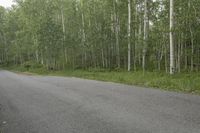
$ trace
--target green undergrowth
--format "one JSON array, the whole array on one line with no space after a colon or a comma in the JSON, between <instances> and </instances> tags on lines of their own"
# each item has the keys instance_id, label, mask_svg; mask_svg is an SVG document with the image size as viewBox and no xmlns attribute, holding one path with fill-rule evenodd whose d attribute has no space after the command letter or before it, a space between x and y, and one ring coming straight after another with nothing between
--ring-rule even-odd
<instances>
[{"instance_id":1,"label":"green undergrowth","mask_svg":"<svg viewBox=\"0 0 200 133\"><path fill-rule=\"evenodd\" d=\"M200 73L184 73L176 74L172 76L163 72L146 72L144 75L142 71L134 72L119 71L115 71L97 70L99 69L93 70L71 70L53 71L49 71L46 69L42 67L36 67L27 69L27 68L20 66L22 67L16 66L18 67L15 66L11 67L7 67L6 69L12 70L17 72L21 72L28 73L43 75L60 76L76 77L88 79L106 81L120 83L131 85L135 85L139 86L157 88L165 90L180 92L191 93L196 94L200 94Z\"/></svg>"}]
</instances>

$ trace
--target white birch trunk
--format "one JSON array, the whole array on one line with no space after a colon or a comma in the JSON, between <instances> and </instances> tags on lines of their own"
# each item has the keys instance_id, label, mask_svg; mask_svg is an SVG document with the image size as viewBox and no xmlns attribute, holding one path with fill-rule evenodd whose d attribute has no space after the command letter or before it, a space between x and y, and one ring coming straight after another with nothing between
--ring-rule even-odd
<instances>
[{"instance_id":1,"label":"white birch trunk","mask_svg":"<svg viewBox=\"0 0 200 133\"><path fill-rule=\"evenodd\" d=\"M115 0L114 3L114 9L115 23L115 31L116 45L116 60L118 68L120 68L120 57L119 42L119 28L120 30L119 22L119 18L117 10L117 6L116 5L118 4L118 0Z\"/></svg>"},{"instance_id":2,"label":"white birch trunk","mask_svg":"<svg viewBox=\"0 0 200 133\"><path fill-rule=\"evenodd\" d=\"M148 22L149 24L148 19L148 12L147 1L149 0L145 0L145 4L144 2L145 6L144 13L144 42L143 53L142 57L143 55L142 60L142 64L143 72L145 72L146 62L146 58L147 46L148 32Z\"/></svg>"},{"instance_id":3,"label":"white birch trunk","mask_svg":"<svg viewBox=\"0 0 200 133\"><path fill-rule=\"evenodd\" d=\"M170 0L170 74L173 75L174 73L175 66L174 57L174 47L173 34L174 20L174 0Z\"/></svg>"},{"instance_id":4,"label":"white birch trunk","mask_svg":"<svg viewBox=\"0 0 200 133\"><path fill-rule=\"evenodd\" d=\"M131 69L131 0L128 0L128 71L132 70Z\"/></svg>"}]
</instances>

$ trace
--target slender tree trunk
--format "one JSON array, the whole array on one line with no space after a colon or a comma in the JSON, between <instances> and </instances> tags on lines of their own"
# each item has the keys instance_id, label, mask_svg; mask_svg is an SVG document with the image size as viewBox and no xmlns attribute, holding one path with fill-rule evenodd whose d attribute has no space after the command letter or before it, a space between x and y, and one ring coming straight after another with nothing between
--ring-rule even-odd
<instances>
[{"instance_id":1,"label":"slender tree trunk","mask_svg":"<svg viewBox=\"0 0 200 133\"><path fill-rule=\"evenodd\" d=\"M178 49L177 58L177 67L179 74L181 71L181 35L180 35L178 45L178 47L177 51Z\"/></svg>"},{"instance_id":2,"label":"slender tree trunk","mask_svg":"<svg viewBox=\"0 0 200 133\"><path fill-rule=\"evenodd\" d=\"M142 19L140 19L139 27L139 31L138 35L139 33L138 38L138 40L141 44L142 36ZM141 57L142 51L140 49L138 52L138 61L140 66L142 63L142 59L141 61L142 58Z\"/></svg>"},{"instance_id":3,"label":"slender tree trunk","mask_svg":"<svg viewBox=\"0 0 200 133\"><path fill-rule=\"evenodd\" d=\"M81 14L82 28L82 47L85 48L86 35L85 32L85 18L83 10L83 0L81 0L81 10L82 8ZM83 55L82 60L82 65L84 66L81 66L85 68L86 66L86 62L87 58L86 60L87 55L85 49L83 49L83 52L82 57Z\"/></svg>"},{"instance_id":4,"label":"slender tree trunk","mask_svg":"<svg viewBox=\"0 0 200 133\"><path fill-rule=\"evenodd\" d=\"M65 45L66 37L65 20L63 8L63 0L61 0L61 6L60 4L61 12L61 18L62 26L63 36L63 40L62 45L63 49L62 49L64 61L63 62L63 68L65 68L65 64L67 64L67 60L66 49Z\"/></svg>"},{"instance_id":5,"label":"slender tree trunk","mask_svg":"<svg viewBox=\"0 0 200 133\"><path fill-rule=\"evenodd\" d=\"M194 42L193 33L191 27L190 25L190 27L191 41L191 71L195 70L194 69Z\"/></svg>"},{"instance_id":6,"label":"slender tree trunk","mask_svg":"<svg viewBox=\"0 0 200 133\"><path fill-rule=\"evenodd\" d=\"M131 0L128 0L128 71L132 70L131 69Z\"/></svg>"},{"instance_id":7,"label":"slender tree trunk","mask_svg":"<svg viewBox=\"0 0 200 133\"><path fill-rule=\"evenodd\" d=\"M101 51L102 63L102 67L105 68L105 64L104 53L104 49L102 47Z\"/></svg>"},{"instance_id":8,"label":"slender tree trunk","mask_svg":"<svg viewBox=\"0 0 200 133\"><path fill-rule=\"evenodd\" d=\"M65 57L65 62L68 63L68 50L65 46L64 52L65 51L64 53Z\"/></svg>"},{"instance_id":9,"label":"slender tree trunk","mask_svg":"<svg viewBox=\"0 0 200 133\"><path fill-rule=\"evenodd\" d=\"M168 72L168 60L167 47L165 45L165 70L167 74Z\"/></svg>"},{"instance_id":10,"label":"slender tree trunk","mask_svg":"<svg viewBox=\"0 0 200 133\"><path fill-rule=\"evenodd\" d=\"M41 50L41 64L44 65L44 61L43 52Z\"/></svg>"},{"instance_id":11,"label":"slender tree trunk","mask_svg":"<svg viewBox=\"0 0 200 133\"><path fill-rule=\"evenodd\" d=\"M145 72L146 62L146 57L147 47L148 33L148 22L149 24L148 17L148 0L145 0L145 4L144 2L145 6L144 13L144 42L143 51L142 60L142 64L143 72Z\"/></svg>"},{"instance_id":12,"label":"slender tree trunk","mask_svg":"<svg viewBox=\"0 0 200 133\"><path fill-rule=\"evenodd\" d=\"M38 48L35 52L36 58L37 63L39 63L39 59Z\"/></svg>"},{"instance_id":13,"label":"slender tree trunk","mask_svg":"<svg viewBox=\"0 0 200 133\"><path fill-rule=\"evenodd\" d=\"M188 67L188 63L187 50L187 44L185 42L185 45L184 50L185 48L184 53L184 58L185 66L185 70L189 69L186 67Z\"/></svg>"},{"instance_id":14,"label":"slender tree trunk","mask_svg":"<svg viewBox=\"0 0 200 133\"><path fill-rule=\"evenodd\" d=\"M175 69L174 54L174 47L173 34L174 20L174 0L170 0L170 74L173 75L175 71L174 69Z\"/></svg>"},{"instance_id":15,"label":"slender tree trunk","mask_svg":"<svg viewBox=\"0 0 200 133\"><path fill-rule=\"evenodd\" d=\"M198 61L197 66L197 71L199 71L200 63L200 48L198 48L198 55L197 56L198 58L197 63Z\"/></svg>"},{"instance_id":16,"label":"slender tree trunk","mask_svg":"<svg viewBox=\"0 0 200 133\"><path fill-rule=\"evenodd\" d=\"M133 55L132 60L134 68L134 71L136 71L136 43L138 43L137 32L138 32L136 27L138 27L137 22L137 13L138 13L137 9L137 5L136 1L138 0L134 0L133 4L134 10L135 11L134 14L134 43L132 47L132 57Z\"/></svg>"},{"instance_id":17,"label":"slender tree trunk","mask_svg":"<svg viewBox=\"0 0 200 133\"><path fill-rule=\"evenodd\" d=\"M116 45L116 57L117 67L120 68L120 56L119 41L119 28L120 30L119 23L119 18L117 9L118 1L119 0L114 0L114 11L115 25L115 31Z\"/></svg>"}]
</instances>

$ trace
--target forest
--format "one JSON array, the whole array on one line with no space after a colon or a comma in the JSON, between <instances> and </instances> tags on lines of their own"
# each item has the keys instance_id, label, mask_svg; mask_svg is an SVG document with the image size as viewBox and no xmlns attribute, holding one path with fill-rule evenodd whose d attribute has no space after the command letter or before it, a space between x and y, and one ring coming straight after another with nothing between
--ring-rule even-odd
<instances>
[{"instance_id":1,"label":"forest","mask_svg":"<svg viewBox=\"0 0 200 133\"><path fill-rule=\"evenodd\" d=\"M200 1L196 0L105 0L16 0L16 4L9 8L0 7L0 64L5 66L20 65L26 65L39 64L50 70L83 69L81 70L94 69L137 71L160 71L172 74L184 72L199 72L200 66Z\"/></svg>"}]
</instances>

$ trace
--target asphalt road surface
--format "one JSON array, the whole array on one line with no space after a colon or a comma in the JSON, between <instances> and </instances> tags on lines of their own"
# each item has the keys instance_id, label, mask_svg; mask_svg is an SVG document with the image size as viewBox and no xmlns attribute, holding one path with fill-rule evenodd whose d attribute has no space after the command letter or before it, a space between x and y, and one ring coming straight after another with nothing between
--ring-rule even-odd
<instances>
[{"instance_id":1,"label":"asphalt road surface","mask_svg":"<svg viewBox=\"0 0 200 133\"><path fill-rule=\"evenodd\" d=\"M168 92L125 85L73 78L69 78L48 76L30 76L4 71L0 71L0 133L200 133L200 96L198 96Z\"/></svg>"}]
</instances>

